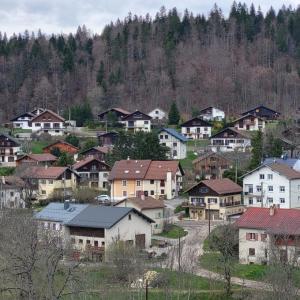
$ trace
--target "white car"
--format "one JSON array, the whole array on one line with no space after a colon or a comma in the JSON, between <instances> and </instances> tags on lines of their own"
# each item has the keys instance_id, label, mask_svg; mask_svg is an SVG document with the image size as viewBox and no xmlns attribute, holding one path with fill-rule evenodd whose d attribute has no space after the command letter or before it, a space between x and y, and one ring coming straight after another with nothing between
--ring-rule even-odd
<instances>
[{"instance_id":1,"label":"white car","mask_svg":"<svg viewBox=\"0 0 300 300\"><path fill-rule=\"evenodd\" d=\"M95 200L103 202L109 202L111 200L110 197L110 196L102 194L103 195L99 195L95 197Z\"/></svg>"}]
</instances>

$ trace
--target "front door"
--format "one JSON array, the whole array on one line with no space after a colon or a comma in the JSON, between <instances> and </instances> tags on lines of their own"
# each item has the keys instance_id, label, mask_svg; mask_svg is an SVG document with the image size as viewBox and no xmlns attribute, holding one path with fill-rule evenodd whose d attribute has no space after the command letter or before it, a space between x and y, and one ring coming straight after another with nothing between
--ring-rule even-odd
<instances>
[{"instance_id":1,"label":"front door","mask_svg":"<svg viewBox=\"0 0 300 300\"><path fill-rule=\"evenodd\" d=\"M138 234L136 235L135 236L135 244L137 248L144 249L145 247L145 234Z\"/></svg>"}]
</instances>

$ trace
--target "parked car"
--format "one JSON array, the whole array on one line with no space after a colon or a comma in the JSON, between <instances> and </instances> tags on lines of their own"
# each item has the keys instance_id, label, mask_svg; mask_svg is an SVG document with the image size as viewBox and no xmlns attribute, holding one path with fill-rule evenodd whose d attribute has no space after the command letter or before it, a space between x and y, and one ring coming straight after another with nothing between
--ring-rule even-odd
<instances>
[{"instance_id":1,"label":"parked car","mask_svg":"<svg viewBox=\"0 0 300 300\"><path fill-rule=\"evenodd\" d=\"M99 195L95 197L95 200L102 202L110 202L110 200L111 200L109 195L105 195L101 194L103 195Z\"/></svg>"}]
</instances>

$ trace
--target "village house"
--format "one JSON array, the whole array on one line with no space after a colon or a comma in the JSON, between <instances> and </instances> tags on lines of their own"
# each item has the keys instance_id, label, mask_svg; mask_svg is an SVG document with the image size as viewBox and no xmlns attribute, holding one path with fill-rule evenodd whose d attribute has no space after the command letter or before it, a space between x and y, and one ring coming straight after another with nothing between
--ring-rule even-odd
<instances>
[{"instance_id":1,"label":"village house","mask_svg":"<svg viewBox=\"0 0 300 300\"><path fill-rule=\"evenodd\" d=\"M259 131L257 130L264 131L265 129L265 120L262 118L258 116L250 114L247 114L233 121L232 126L238 130L253 131Z\"/></svg>"},{"instance_id":2,"label":"village house","mask_svg":"<svg viewBox=\"0 0 300 300\"><path fill-rule=\"evenodd\" d=\"M152 196L157 199L162 198L171 199L177 196L182 187L182 178L184 173L179 162L177 161L162 161L140 160L132 160L128 159L115 162L114 166L113 166L109 176L109 180L111 184L111 198L115 200L121 200L128 197L140 197L141 195Z\"/></svg>"},{"instance_id":3,"label":"village house","mask_svg":"<svg viewBox=\"0 0 300 300\"><path fill-rule=\"evenodd\" d=\"M22 164L27 164L44 166L48 166L52 165L57 161L57 157L53 155L50 153L43 153L41 154L26 154L22 156L16 160L16 165L19 166Z\"/></svg>"},{"instance_id":4,"label":"village house","mask_svg":"<svg viewBox=\"0 0 300 300\"><path fill-rule=\"evenodd\" d=\"M159 131L158 135L160 144L161 144L170 148L170 152L167 154L169 159L185 159L186 157L187 152L186 148L187 138L181 134L176 131L175 129L171 128L164 128Z\"/></svg>"},{"instance_id":5,"label":"village house","mask_svg":"<svg viewBox=\"0 0 300 300\"><path fill-rule=\"evenodd\" d=\"M300 172L298 172L286 165L275 162L270 164L263 164L243 176L243 183L244 203L246 206L267 207L271 206L274 204L283 208L300 208Z\"/></svg>"},{"instance_id":6,"label":"village house","mask_svg":"<svg viewBox=\"0 0 300 300\"><path fill-rule=\"evenodd\" d=\"M195 174L199 176L199 178L210 179L222 179L224 171L230 169L232 166L232 162L228 159L221 155L221 154L213 152L209 152L200 156L194 160L193 161L193 167L195 171Z\"/></svg>"},{"instance_id":7,"label":"village house","mask_svg":"<svg viewBox=\"0 0 300 300\"><path fill-rule=\"evenodd\" d=\"M14 118L10 120L12 122L13 128L30 129L31 131L32 127L30 123L30 122L33 118L45 110L41 108L37 108L32 111L23 113Z\"/></svg>"},{"instance_id":8,"label":"village house","mask_svg":"<svg viewBox=\"0 0 300 300\"><path fill-rule=\"evenodd\" d=\"M23 193L24 183L22 179L16 176L2 176L0 179L0 208L1 210L7 208L25 208L24 196Z\"/></svg>"},{"instance_id":9,"label":"village house","mask_svg":"<svg viewBox=\"0 0 300 300\"><path fill-rule=\"evenodd\" d=\"M111 151L111 147L105 146L96 146L81 152L80 155L84 157L85 158L91 156L92 156L102 161L105 161L106 159L107 154Z\"/></svg>"},{"instance_id":10,"label":"village house","mask_svg":"<svg viewBox=\"0 0 300 300\"><path fill-rule=\"evenodd\" d=\"M162 232L164 227L164 208L165 206L163 201L155 199L155 198L149 196L145 197L144 195L141 195L141 197L132 197L122 200L115 204L115 206L120 207L130 207L134 208L139 211L154 221L156 223L152 223L152 234L158 234Z\"/></svg>"},{"instance_id":11,"label":"village house","mask_svg":"<svg viewBox=\"0 0 300 300\"><path fill-rule=\"evenodd\" d=\"M21 147L20 143L14 138L4 133L0 133L0 166L3 167L15 167L16 165L17 156L20 151Z\"/></svg>"},{"instance_id":12,"label":"village house","mask_svg":"<svg viewBox=\"0 0 300 300\"><path fill-rule=\"evenodd\" d=\"M235 225L239 230L239 262L242 264L264 264L272 262L273 259L278 259L275 263L288 261L294 263L299 262L300 256L300 209L288 209L278 208L274 205L269 208L262 208L254 207L248 208L242 216L236 221Z\"/></svg>"},{"instance_id":13,"label":"village house","mask_svg":"<svg viewBox=\"0 0 300 300\"><path fill-rule=\"evenodd\" d=\"M57 114L50 110L44 110L44 111L32 118L28 124L32 127L31 128L33 133L48 133L51 135L57 136L59 135L63 135L65 130L65 124L64 126L65 119Z\"/></svg>"},{"instance_id":14,"label":"village house","mask_svg":"<svg viewBox=\"0 0 300 300\"><path fill-rule=\"evenodd\" d=\"M74 159L76 159L79 151L79 148L67 142L62 140L58 140L48 145L43 148L43 153L55 153L55 151L60 151L58 152L62 153L64 152L74 156Z\"/></svg>"},{"instance_id":15,"label":"village house","mask_svg":"<svg viewBox=\"0 0 300 300\"><path fill-rule=\"evenodd\" d=\"M66 167L55 167L51 166L49 167L31 166L22 171L21 178L25 180L30 180L35 190L36 198L37 200L41 200L50 199L54 197L70 197L77 186L77 183L79 179L79 175L77 173Z\"/></svg>"},{"instance_id":16,"label":"village house","mask_svg":"<svg viewBox=\"0 0 300 300\"><path fill-rule=\"evenodd\" d=\"M191 139L208 139L211 135L211 124L210 124L199 117L196 117L192 119L185 122L181 124L181 132L186 138Z\"/></svg>"},{"instance_id":17,"label":"village house","mask_svg":"<svg viewBox=\"0 0 300 300\"><path fill-rule=\"evenodd\" d=\"M167 115L166 112L161 109L157 107L157 108L154 109L147 114L154 120L161 120L166 119Z\"/></svg>"},{"instance_id":18,"label":"village house","mask_svg":"<svg viewBox=\"0 0 300 300\"><path fill-rule=\"evenodd\" d=\"M189 201L182 204L183 207L187 207L189 210L189 218L197 220L206 220L210 218L212 220L227 220L232 216L238 215L243 213L244 209L241 198L242 193L242 189L239 185L227 178L219 179L205 180L201 181L186 191L189 197Z\"/></svg>"},{"instance_id":19,"label":"village house","mask_svg":"<svg viewBox=\"0 0 300 300\"><path fill-rule=\"evenodd\" d=\"M130 112L124 109L120 108L112 108L110 109L105 111L99 114L98 115L98 119L101 121L109 121L109 116L113 116L115 117L117 121L122 121L123 118L130 114Z\"/></svg>"},{"instance_id":20,"label":"village house","mask_svg":"<svg viewBox=\"0 0 300 300\"><path fill-rule=\"evenodd\" d=\"M104 190L108 190L108 177L110 168L107 164L95 157L91 156L87 156L86 158L82 160L75 163L72 168L75 171L80 175L80 185L88 187L93 189Z\"/></svg>"},{"instance_id":21,"label":"village house","mask_svg":"<svg viewBox=\"0 0 300 300\"><path fill-rule=\"evenodd\" d=\"M222 130L214 135L210 137L211 145L211 150L214 152L225 152L240 151L244 152L249 149L251 148L251 135L246 131L241 131L231 127Z\"/></svg>"},{"instance_id":22,"label":"village house","mask_svg":"<svg viewBox=\"0 0 300 300\"><path fill-rule=\"evenodd\" d=\"M122 118L122 123L124 124L126 132L127 131L132 132L136 132L140 131L149 132L151 131L151 117L137 110L137 111L134 112Z\"/></svg>"},{"instance_id":23,"label":"village house","mask_svg":"<svg viewBox=\"0 0 300 300\"><path fill-rule=\"evenodd\" d=\"M111 147L115 144L117 140L119 135L118 132L112 131L108 132L102 133L97 134L98 142L99 140L99 145L104 146Z\"/></svg>"},{"instance_id":24,"label":"village house","mask_svg":"<svg viewBox=\"0 0 300 300\"><path fill-rule=\"evenodd\" d=\"M203 109L200 111L198 116L204 120L209 121L223 121L221 120L225 119L225 112L215 107L208 107L204 109Z\"/></svg>"},{"instance_id":25,"label":"village house","mask_svg":"<svg viewBox=\"0 0 300 300\"><path fill-rule=\"evenodd\" d=\"M267 107L263 105L261 105L254 108L244 112L240 115L246 116L244 115L251 115L259 117L267 121L277 120L279 118L280 114L280 113Z\"/></svg>"}]
</instances>

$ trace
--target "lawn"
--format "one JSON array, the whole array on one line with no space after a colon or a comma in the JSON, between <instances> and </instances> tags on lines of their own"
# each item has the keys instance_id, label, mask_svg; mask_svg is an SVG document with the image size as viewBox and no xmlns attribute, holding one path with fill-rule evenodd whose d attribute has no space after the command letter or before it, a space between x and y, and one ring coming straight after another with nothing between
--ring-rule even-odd
<instances>
[{"instance_id":1,"label":"lawn","mask_svg":"<svg viewBox=\"0 0 300 300\"><path fill-rule=\"evenodd\" d=\"M0 167L0 176L8 176L13 174L15 170L15 168L13 167Z\"/></svg>"},{"instance_id":2,"label":"lawn","mask_svg":"<svg viewBox=\"0 0 300 300\"><path fill-rule=\"evenodd\" d=\"M197 158L197 155L192 151L187 151L187 157L185 159L181 159L180 162L181 165L183 169L193 169L193 163L192 165L193 160Z\"/></svg>"},{"instance_id":3,"label":"lawn","mask_svg":"<svg viewBox=\"0 0 300 300\"><path fill-rule=\"evenodd\" d=\"M49 144L49 142L43 141L32 141L31 148L32 153L35 154L39 154L43 153L43 148Z\"/></svg>"},{"instance_id":4,"label":"lawn","mask_svg":"<svg viewBox=\"0 0 300 300\"><path fill-rule=\"evenodd\" d=\"M190 148L193 149L196 147L207 147L210 143L211 142L207 139L203 139L199 140L189 140L187 143L188 151Z\"/></svg>"},{"instance_id":5,"label":"lawn","mask_svg":"<svg viewBox=\"0 0 300 300\"><path fill-rule=\"evenodd\" d=\"M158 234L160 236L173 239L177 239L183 237L187 235L187 231L186 231L181 227L176 225L170 224L172 225L167 225L167 227L162 233Z\"/></svg>"}]
</instances>

